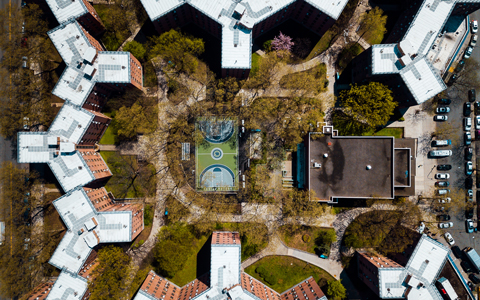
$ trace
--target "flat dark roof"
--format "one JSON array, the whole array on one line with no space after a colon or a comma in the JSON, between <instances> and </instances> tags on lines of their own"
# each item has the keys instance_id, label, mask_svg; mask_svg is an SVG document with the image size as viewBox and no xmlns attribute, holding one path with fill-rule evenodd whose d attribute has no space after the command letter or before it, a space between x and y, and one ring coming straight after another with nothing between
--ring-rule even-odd
<instances>
[{"instance_id":1,"label":"flat dark roof","mask_svg":"<svg viewBox=\"0 0 480 300\"><path fill-rule=\"evenodd\" d=\"M409 179L411 178L410 169L410 156L411 149L397 149L397 147L394 151L394 160L395 164L394 169L394 182L395 186L400 186L405 187L410 185Z\"/></svg>"},{"instance_id":2,"label":"flat dark roof","mask_svg":"<svg viewBox=\"0 0 480 300\"><path fill-rule=\"evenodd\" d=\"M334 137L326 135L311 133L309 137L306 158L308 166L308 188L314 191L317 198L321 200L328 200L332 198L393 198L394 194L393 175L393 165L394 141L393 137ZM369 171L366 166L372 166ZM328 153L328 157L323 156Z\"/></svg>"}]
</instances>

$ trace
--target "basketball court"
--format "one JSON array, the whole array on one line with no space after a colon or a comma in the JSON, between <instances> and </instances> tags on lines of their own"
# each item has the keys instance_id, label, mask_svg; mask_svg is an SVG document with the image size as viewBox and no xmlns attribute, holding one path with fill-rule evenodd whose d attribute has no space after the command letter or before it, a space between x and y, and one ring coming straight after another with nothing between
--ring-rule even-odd
<instances>
[{"instance_id":1,"label":"basketball court","mask_svg":"<svg viewBox=\"0 0 480 300\"><path fill-rule=\"evenodd\" d=\"M196 154L196 190L208 192L213 191L238 191L238 141L237 137L238 129L238 119L231 117L201 117L196 119L196 129L203 138L195 144Z\"/></svg>"}]
</instances>

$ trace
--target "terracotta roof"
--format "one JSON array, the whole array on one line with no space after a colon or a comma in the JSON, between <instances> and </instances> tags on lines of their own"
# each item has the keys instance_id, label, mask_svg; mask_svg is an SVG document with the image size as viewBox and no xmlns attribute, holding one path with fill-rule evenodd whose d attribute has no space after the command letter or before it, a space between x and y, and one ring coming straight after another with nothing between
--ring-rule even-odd
<instances>
[{"instance_id":1,"label":"terracotta roof","mask_svg":"<svg viewBox=\"0 0 480 300\"><path fill-rule=\"evenodd\" d=\"M239 245L241 244L240 240L240 236L238 232L213 232L212 237L212 245L216 244L221 245L229 244L234 245Z\"/></svg>"}]
</instances>

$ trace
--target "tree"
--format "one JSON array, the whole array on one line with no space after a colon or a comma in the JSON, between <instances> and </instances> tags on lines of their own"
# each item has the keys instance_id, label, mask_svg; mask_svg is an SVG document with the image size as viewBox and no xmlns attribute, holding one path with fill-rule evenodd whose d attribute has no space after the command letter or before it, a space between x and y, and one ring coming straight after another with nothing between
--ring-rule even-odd
<instances>
[{"instance_id":1,"label":"tree","mask_svg":"<svg viewBox=\"0 0 480 300\"><path fill-rule=\"evenodd\" d=\"M456 74L457 78L454 82L452 87L463 97L467 98L467 91L473 88L480 90L480 80L476 75L480 67L480 63L474 58L472 57L465 61L465 66L463 70Z\"/></svg>"},{"instance_id":2,"label":"tree","mask_svg":"<svg viewBox=\"0 0 480 300\"><path fill-rule=\"evenodd\" d=\"M130 107L121 107L114 117L114 128L116 128L118 134L121 139L131 140L137 137L138 134L145 134L153 132L156 129L158 121L158 110L155 104L150 106L148 102L137 101Z\"/></svg>"},{"instance_id":3,"label":"tree","mask_svg":"<svg viewBox=\"0 0 480 300\"><path fill-rule=\"evenodd\" d=\"M398 103L393 101L392 93L386 85L376 82L370 82L369 84L359 86L355 84L349 90L341 91L339 97L340 104L345 108L345 113L353 117L357 122L364 123L372 128L385 125L392 115L394 110Z\"/></svg>"},{"instance_id":4,"label":"tree","mask_svg":"<svg viewBox=\"0 0 480 300\"><path fill-rule=\"evenodd\" d=\"M144 58L146 53L146 50L143 45L133 40L134 41L127 42L123 48L124 51L128 51L129 52L134 56L141 61L143 61Z\"/></svg>"},{"instance_id":5,"label":"tree","mask_svg":"<svg viewBox=\"0 0 480 300\"><path fill-rule=\"evenodd\" d=\"M346 290L342 283L341 284L341 280L336 280L334 279L327 282L327 295L332 298L336 300L338 300L346 298Z\"/></svg>"},{"instance_id":6,"label":"tree","mask_svg":"<svg viewBox=\"0 0 480 300\"><path fill-rule=\"evenodd\" d=\"M365 13L361 17L362 20L358 34L365 39L368 43L373 44L379 44L383 39L383 37L387 30L386 29L387 16L383 14L383 10L378 7L374 7L373 9Z\"/></svg>"},{"instance_id":7,"label":"tree","mask_svg":"<svg viewBox=\"0 0 480 300\"><path fill-rule=\"evenodd\" d=\"M278 56L274 53L267 53L259 62L258 69L254 76L249 78L246 82L244 88L252 90L256 93L260 90L264 90L271 87L279 71L286 63L284 58Z\"/></svg>"},{"instance_id":8,"label":"tree","mask_svg":"<svg viewBox=\"0 0 480 300\"><path fill-rule=\"evenodd\" d=\"M336 235L335 230L321 230L315 240L315 243L318 245L326 244L330 245L332 243L336 242L337 238Z\"/></svg>"},{"instance_id":9,"label":"tree","mask_svg":"<svg viewBox=\"0 0 480 300\"><path fill-rule=\"evenodd\" d=\"M121 299L128 289L125 281L127 278L130 271L130 266L131 258L123 252L122 248L110 245L99 250L98 255L99 265L94 270L92 275L93 281L89 281L88 288L91 294L90 299L94 300Z\"/></svg>"},{"instance_id":10,"label":"tree","mask_svg":"<svg viewBox=\"0 0 480 300\"><path fill-rule=\"evenodd\" d=\"M102 39L107 50L112 51L117 51L125 39L127 39L130 33L128 21L128 18L125 17L125 11L120 2L116 2L108 6L108 10L97 10L99 16L104 23L106 32L103 34Z\"/></svg>"},{"instance_id":11,"label":"tree","mask_svg":"<svg viewBox=\"0 0 480 300\"><path fill-rule=\"evenodd\" d=\"M149 58L153 58L159 56L163 58L167 63L168 69L177 72L190 74L196 71L198 64L198 56L204 52L204 43L202 39L191 37L173 29L158 36L153 37L149 39L149 49L148 54Z\"/></svg>"},{"instance_id":12,"label":"tree","mask_svg":"<svg viewBox=\"0 0 480 300\"><path fill-rule=\"evenodd\" d=\"M291 37L284 35L281 31L278 36L274 37L274 38L271 44L272 49L276 51L286 51L290 52L291 51L294 44Z\"/></svg>"},{"instance_id":13,"label":"tree","mask_svg":"<svg viewBox=\"0 0 480 300\"><path fill-rule=\"evenodd\" d=\"M164 276L171 278L180 270L181 270L192 252L192 241L194 237L187 226L183 224L177 223L171 226L162 228L158 235L159 242L155 246L153 250L155 259L158 266L158 272Z\"/></svg>"},{"instance_id":14,"label":"tree","mask_svg":"<svg viewBox=\"0 0 480 300\"><path fill-rule=\"evenodd\" d=\"M154 166L146 163L138 162L136 156L128 155L121 155L116 151L113 155L108 157L107 162L113 175L110 179L109 184L114 195L119 198L123 198L142 197L154 195L156 186L155 174L156 175Z\"/></svg>"}]
</instances>

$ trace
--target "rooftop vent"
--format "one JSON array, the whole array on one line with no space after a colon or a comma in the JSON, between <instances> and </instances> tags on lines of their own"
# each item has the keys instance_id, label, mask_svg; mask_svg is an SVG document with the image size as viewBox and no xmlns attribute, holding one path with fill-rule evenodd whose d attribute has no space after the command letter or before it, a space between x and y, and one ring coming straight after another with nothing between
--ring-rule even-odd
<instances>
[{"instance_id":1,"label":"rooftop vent","mask_svg":"<svg viewBox=\"0 0 480 300\"><path fill-rule=\"evenodd\" d=\"M367 170L371 170L372 168L372 166L371 165L367 165L366 168Z\"/></svg>"}]
</instances>

